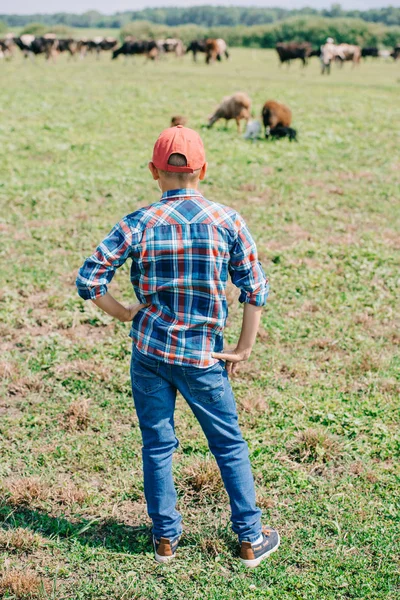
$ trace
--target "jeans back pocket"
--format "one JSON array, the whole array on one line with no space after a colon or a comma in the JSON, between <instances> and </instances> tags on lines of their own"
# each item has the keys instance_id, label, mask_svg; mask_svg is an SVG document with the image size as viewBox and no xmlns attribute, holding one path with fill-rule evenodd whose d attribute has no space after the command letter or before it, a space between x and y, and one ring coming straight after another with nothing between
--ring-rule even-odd
<instances>
[{"instance_id":1,"label":"jeans back pocket","mask_svg":"<svg viewBox=\"0 0 400 600\"><path fill-rule=\"evenodd\" d=\"M224 395L223 367L218 363L207 369L191 367L185 367L185 378L190 392L193 398L204 403L213 403L219 400Z\"/></svg>"},{"instance_id":2,"label":"jeans back pocket","mask_svg":"<svg viewBox=\"0 0 400 600\"><path fill-rule=\"evenodd\" d=\"M158 364L152 365L150 368L135 357L133 357L131 365L131 378L132 388L137 389L142 392L151 394L157 391L162 385L162 380L158 373Z\"/></svg>"}]
</instances>

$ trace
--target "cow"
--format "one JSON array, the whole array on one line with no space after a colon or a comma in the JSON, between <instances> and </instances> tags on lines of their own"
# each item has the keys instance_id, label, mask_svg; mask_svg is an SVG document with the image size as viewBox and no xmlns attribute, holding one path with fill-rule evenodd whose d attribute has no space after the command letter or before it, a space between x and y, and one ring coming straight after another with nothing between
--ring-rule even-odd
<instances>
[{"instance_id":1,"label":"cow","mask_svg":"<svg viewBox=\"0 0 400 600\"><path fill-rule=\"evenodd\" d=\"M58 40L58 53L67 52L69 53L71 57L75 56L78 51L78 42L71 38L63 38Z\"/></svg>"},{"instance_id":2,"label":"cow","mask_svg":"<svg viewBox=\"0 0 400 600\"><path fill-rule=\"evenodd\" d=\"M396 46L390 54L391 57L395 60L399 59L400 57L400 46Z\"/></svg>"},{"instance_id":3,"label":"cow","mask_svg":"<svg viewBox=\"0 0 400 600\"><path fill-rule=\"evenodd\" d=\"M15 46L14 35L15 34L9 33L4 38L0 40L0 58L4 58L7 60L11 59L14 55Z\"/></svg>"},{"instance_id":4,"label":"cow","mask_svg":"<svg viewBox=\"0 0 400 600\"><path fill-rule=\"evenodd\" d=\"M379 58L379 51L378 47L363 47L361 50L361 57L364 58L368 57L368 56L377 58L378 56Z\"/></svg>"},{"instance_id":5,"label":"cow","mask_svg":"<svg viewBox=\"0 0 400 600\"><path fill-rule=\"evenodd\" d=\"M206 45L206 40L192 40L188 46L186 50L186 54L190 52L192 52L193 56L193 59L196 63L197 59L197 53L201 52L202 53L206 53L207 50Z\"/></svg>"},{"instance_id":6,"label":"cow","mask_svg":"<svg viewBox=\"0 0 400 600\"><path fill-rule=\"evenodd\" d=\"M209 118L208 128L211 128L214 123L221 118L225 119L227 124L228 120L235 119L236 121L238 134L240 131L240 122L243 118L246 122L246 127L250 118L251 100L248 95L242 92L238 92L230 96L224 97L222 101L213 114Z\"/></svg>"},{"instance_id":7,"label":"cow","mask_svg":"<svg viewBox=\"0 0 400 600\"><path fill-rule=\"evenodd\" d=\"M112 60L114 60L121 54L126 56L133 55L146 55L150 59L154 60L158 56L159 52L157 44L154 40L142 40L140 41L126 41L117 49L113 51L112 56Z\"/></svg>"},{"instance_id":8,"label":"cow","mask_svg":"<svg viewBox=\"0 0 400 600\"><path fill-rule=\"evenodd\" d=\"M175 38L168 38L166 39L161 39L156 41L158 49L162 53L174 53L177 57L181 57L184 55L185 51L183 42L179 39Z\"/></svg>"},{"instance_id":9,"label":"cow","mask_svg":"<svg viewBox=\"0 0 400 600\"><path fill-rule=\"evenodd\" d=\"M308 59L312 51L312 46L307 42L301 43L293 42L288 43L276 43L276 49L280 61L280 65L286 62L289 67L291 60L301 59L303 66L307 66Z\"/></svg>"},{"instance_id":10,"label":"cow","mask_svg":"<svg viewBox=\"0 0 400 600\"><path fill-rule=\"evenodd\" d=\"M340 66L343 66L343 62L350 61L353 63L353 67L360 63L361 57L361 50L360 46L342 43L337 46L337 52L336 61L340 63Z\"/></svg>"},{"instance_id":11,"label":"cow","mask_svg":"<svg viewBox=\"0 0 400 600\"><path fill-rule=\"evenodd\" d=\"M25 58L29 56L32 57L43 53L48 61L51 57L55 62L55 56L58 49L58 41L53 33L48 35L36 38L34 35L26 34L14 39L15 43L21 50L24 54Z\"/></svg>"},{"instance_id":12,"label":"cow","mask_svg":"<svg viewBox=\"0 0 400 600\"><path fill-rule=\"evenodd\" d=\"M104 38L104 37L97 36L92 40L88 40L86 44L87 51L92 52L96 52L97 59L101 58L100 57L100 52L105 51L114 50L118 44L117 38L109 37Z\"/></svg>"},{"instance_id":13,"label":"cow","mask_svg":"<svg viewBox=\"0 0 400 600\"><path fill-rule=\"evenodd\" d=\"M330 68L332 61L339 61L342 66L345 61L353 61L353 67L359 63L361 59L361 49L359 46L347 44L334 45L333 41L326 41L328 42L321 47L321 64L322 68L321 73L330 73ZM331 40L332 38L327 39Z\"/></svg>"},{"instance_id":14,"label":"cow","mask_svg":"<svg viewBox=\"0 0 400 600\"><path fill-rule=\"evenodd\" d=\"M206 41L206 63L208 64L216 60L221 61L222 55L224 54L226 58L229 58L229 54L227 50L227 46L225 41L221 38L216 39L212 38L208 38Z\"/></svg>"}]
</instances>

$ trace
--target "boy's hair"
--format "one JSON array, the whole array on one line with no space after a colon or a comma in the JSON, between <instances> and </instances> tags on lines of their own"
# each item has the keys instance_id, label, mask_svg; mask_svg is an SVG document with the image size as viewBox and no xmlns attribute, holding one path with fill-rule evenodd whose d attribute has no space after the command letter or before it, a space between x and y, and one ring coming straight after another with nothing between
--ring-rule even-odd
<instances>
[{"instance_id":1,"label":"boy's hair","mask_svg":"<svg viewBox=\"0 0 400 600\"><path fill-rule=\"evenodd\" d=\"M172 178L177 179L183 184L191 183L197 179L200 173L200 168L192 173L177 172L173 172L167 171L162 170L163 175L168 178ZM168 160L168 164L179 167L187 166L187 161L186 157L182 154L178 153L172 153Z\"/></svg>"}]
</instances>

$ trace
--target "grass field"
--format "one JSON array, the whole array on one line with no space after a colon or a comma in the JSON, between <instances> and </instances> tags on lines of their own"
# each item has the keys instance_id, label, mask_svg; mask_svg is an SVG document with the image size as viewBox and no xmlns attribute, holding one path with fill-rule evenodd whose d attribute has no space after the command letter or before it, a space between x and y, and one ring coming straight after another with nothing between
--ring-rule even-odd
<instances>
[{"instance_id":1,"label":"grass field","mask_svg":"<svg viewBox=\"0 0 400 600\"><path fill-rule=\"evenodd\" d=\"M398 306L400 145L399 64L370 61L353 71L348 65L321 78L317 58L305 71L297 65L279 70L274 52L234 49L230 61L210 66L172 59L155 63L112 61L106 56L73 62L62 56L57 65L17 61L0 64L0 224L1 246L0 295L0 482L0 598L26 598L134 600L181 599L221 600L273 598L277 600L400 599L399 556L399 354ZM281 530L282 548L252 573L238 563L236 541L230 530L227 500L216 468L200 429L182 399L178 402L176 425L181 446L175 457L176 482L186 531L177 560L167 567L154 563L142 487L140 435L130 393L128 324L115 323L77 296L74 284L77 268L119 218L159 197L147 169L154 139L176 113L186 114L192 127L199 129L222 96L240 90L250 93L257 116L267 98L285 101L292 107L299 144L286 141L247 143L222 123L203 131L210 171L202 189L207 197L237 208L250 225L271 283L271 295L254 353L233 382L243 431L248 443L264 520ZM229 288L230 314L225 346L233 345L239 333L241 310L237 305L238 292ZM112 281L111 292L128 303L133 300L126 264Z\"/></svg>"}]
</instances>

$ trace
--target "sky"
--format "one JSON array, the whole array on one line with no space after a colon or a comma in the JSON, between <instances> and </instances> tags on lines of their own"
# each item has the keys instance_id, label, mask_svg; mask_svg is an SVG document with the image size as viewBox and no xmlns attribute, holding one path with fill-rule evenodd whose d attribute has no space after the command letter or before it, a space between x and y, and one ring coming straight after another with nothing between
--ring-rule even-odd
<instances>
[{"instance_id":1,"label":"sky","mask_svg":"<svg viewBox=\"0 0 400 600\"><path fill-rule=\"evenodd\" d=\"M203 0L0 0L0 13L28 14L37 13L44 13L67 12L80 13L90 10L97 10L105 14L111 14L115 12L127 10L139 10L146 7L175 6L218 5L259 6L259 7L278 6L282 8L300 8L304 6L310 6L314 8L328 8L337 0L215 0L211 1ZM400 6L400 0L342 0L341 4L344 9L360 9L377 8L390 5L395 6Z\"/></svg>"}]
</instances>

